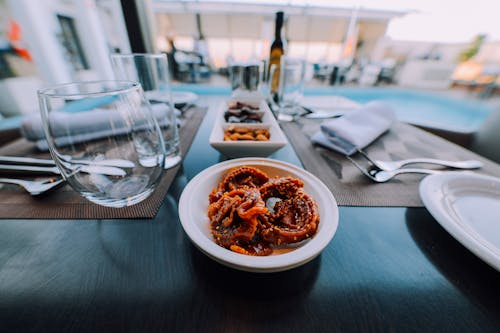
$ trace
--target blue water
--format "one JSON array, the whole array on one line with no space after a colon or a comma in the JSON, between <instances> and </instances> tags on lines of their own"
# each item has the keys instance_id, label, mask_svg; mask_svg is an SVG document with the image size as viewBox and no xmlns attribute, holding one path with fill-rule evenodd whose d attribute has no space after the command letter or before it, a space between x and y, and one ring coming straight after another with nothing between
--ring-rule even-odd
<instances>
[{"instance_id":1,"label":"blue water","mask_svg":"<svg viewBox=\"0 0 500 333\"><path fill-rule=\"evenodd\" d=\"M341 88L335 89L336 93L361 103L365 103L374 100L380 100L392 106L395 111L398 118L403 121L414 124L443 129L462 132L468 132L477 130L492 111L492 107L479 101L446 96L436 93L411 90L380 88Z\"/></svg>"},{"instance_id":2,"label":"blue water","mask_svg":"<svg viewBox=\"0 0 500 333\"><path fill-rule=\"evenodd\" d=\"M364 103L375 100L380 100L390 105L395 111L398 118L402 121L414 124L460 132L472 132L478 129L492 110L491 106L476 100L454 98L437 93L395 88L355 88L333 87L316 87L305 89L305 95L340 95L351 99L360 103ZM181 85L174 88L174 90L187 90L201 95L210 94L220 94L229 96L231 92L228 86L194 85Z\"/></svg>"}]
</instances>

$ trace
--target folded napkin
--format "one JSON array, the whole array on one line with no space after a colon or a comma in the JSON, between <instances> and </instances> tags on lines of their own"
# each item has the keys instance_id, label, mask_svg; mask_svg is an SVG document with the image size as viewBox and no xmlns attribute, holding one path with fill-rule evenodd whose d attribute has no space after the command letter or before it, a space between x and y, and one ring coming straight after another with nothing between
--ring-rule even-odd
<instances>
[{"instance_id":1,"label":"folded napkin","mask_svg":"<svg viewBox=\"0 0 500 333\"><path fill-rule=\"evenodd\" d=\"M57 145L61 146L93 140L105 137L111 134L116 135L126 134L131 131L130 121L119 112L115 110L98 109L91 112L80 112L72 113L55 111L51 113L52 134ZM48 150L48 145L46 139L40 114L30 114L23 118L20 129L22 135L29 141L35 141L38 149L44 151ZM151 104L152 112L161 127L165 127L169 125L169 121L166 117L166 110L167 106L164 104ZM134 129L140 129L140 122L134 122Z\"/></svg>"},{"instance_id":2,"label":"folded napkin","mask_svg":"<svg viewBox=\"0 0 500 333\"><path fill-rule=\"evenodd\" d=\"M326 147L348 156L352 155L358 149L362 149L367 146L389 129L391 125L396 119L393 109L385 103L380 101L374 101L366 104L357 110L347 113L342 117L326 121L321 124L321 131L314 134L311 138L312 142Z\"/></svg>"}]
</instances>

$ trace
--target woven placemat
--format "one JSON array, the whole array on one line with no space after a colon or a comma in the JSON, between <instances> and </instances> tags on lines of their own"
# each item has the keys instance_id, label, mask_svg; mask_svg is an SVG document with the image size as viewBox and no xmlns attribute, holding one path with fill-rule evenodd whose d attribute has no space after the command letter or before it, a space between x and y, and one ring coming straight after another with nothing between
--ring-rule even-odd
<instances>
[{"instance_id":1,"label":"woven placemat","mask_svg":"<svg viewBox=\"0 0 500 333\"><path fill-rule=\"evenodd\" d=\"M3 185L0 195L0 218L47 219L118 219L122 218L133 219L145 219L154 218L157 213L172 182L181 165L166 170L158 186L150 197L135 205L118 209L98 205L90 202L82 197L67 185L62 188L40 197L32 197L20 188L14 185ZM186 111L181 122L180 135L181 149L184 158L206 113L206 108L193 107ZM33 143L24 139L20 139L0 149L0 155L29 156L51 158L48 154L37 151Z\"/></svg>"},{"instance_id":2,"label":"woven placemat","mask_svg":"<svg viewBox=\"0 0 500 333\"><path fill-rule=\"evenodd\" d=\"M309 138L318 130L321 121L309 119L301 119L297 122L282 123L281 126L300 159L305 169L311 172L323 181L335 197L340 206L397 207L424 207L419 195L419 184L424 175L408 174L399 176L386 183L375 183L362 174L353 164L342 155L327 149L312 144ZM500 165L482 157L462 147L410 125L402 123L396 123L390 130L365 149L369 156L379 160L395 160L418 157L424 157L454 160L476 159L484 162L484 167L475 172L500 177ZM361 164L367 166L367 162L355 154L354 158Z\"/></svg>"}]
</instances>

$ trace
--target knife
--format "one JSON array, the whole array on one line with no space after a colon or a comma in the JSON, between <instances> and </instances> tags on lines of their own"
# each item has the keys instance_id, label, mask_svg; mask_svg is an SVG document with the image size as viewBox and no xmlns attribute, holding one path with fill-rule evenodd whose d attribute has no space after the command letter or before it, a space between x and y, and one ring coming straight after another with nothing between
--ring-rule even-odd
<instances>
[{"instance_id":1,"label":"knife","mask_svg":"<svg viewBox=\"0 0 500 333\"><path fill-rule=\"evenodd\" d=\"M0 164L0 171L40 173L44 173L59 174L61 173L58 167L54 166L46 166L24 165L14 165ZM117 167L96 165L80 165L75 167L75 171L83 172L91 174L93 173L106 175L113 176L125 176L126 172L122 169Z\"/></svg>"},{"instance_id":2,"label":"knife","mask_svg":"<svg viewBox=\"0 0 500 333\"><path fill-rule=\"evenodd\" d=\"M134 162L128 160L122 159L108 159L92 161L93 160L86 160L72 159L68 156L63 156L65 160L70 161L74 163L80 164L91 165L106 166L122 168L132 168L135 166ZM55 162L51 159L46 159L29 157L7 156L0 156L0 163L15 164L26 164L31 166L36 165L55 166Z\"/></svg>"},{"instance_id":3,"label":"knife","mask_svg":"<svg viewBox=\"0 0 500 333\"><path fill-rule=\"evenodd\" d=\"M302 115L304 118L316 119L337 118L343 116L344 113L340 111L333 109L317 108L319 109L314 110L308 107L302 106L301 107L307 112Z\"/></svg>"}]
</instances>

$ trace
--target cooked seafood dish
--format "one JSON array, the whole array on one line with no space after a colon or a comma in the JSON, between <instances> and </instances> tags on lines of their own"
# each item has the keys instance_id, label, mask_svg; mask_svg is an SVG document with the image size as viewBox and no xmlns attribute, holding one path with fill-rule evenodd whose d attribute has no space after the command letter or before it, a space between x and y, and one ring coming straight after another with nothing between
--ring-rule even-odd
<instances>
[{"instance_id":1,"label":"cooked seafood dish","mask_svg":"<svg viewBox=\"0 0 500 333\"><path fill-rule=\"evenodd\" d=\"M210 221L210 230L217 244L240 254L261 256L270 255L278 249L302 242L313 237L317 230L320 219L317 203L303 189L304 183L299 179L291 177L279 177L271 178L259 168L244 166L229 170L225 176L212 191L209 196L209 205L207 214Z\"/></svg>"}]
</instances>

